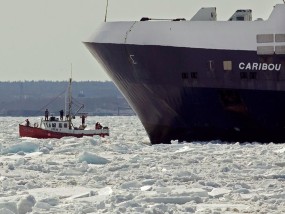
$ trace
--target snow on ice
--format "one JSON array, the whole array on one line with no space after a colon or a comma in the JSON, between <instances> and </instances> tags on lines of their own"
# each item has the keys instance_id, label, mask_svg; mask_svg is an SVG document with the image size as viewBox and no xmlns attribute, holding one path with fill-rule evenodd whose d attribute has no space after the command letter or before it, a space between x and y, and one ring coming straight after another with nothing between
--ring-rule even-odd
<instances>
[{"instance_id":1,"label":"snow on ice","mask_svg":"<svg viewBox=\"0 0 285 214\"><path fill-rule=\"evenodd\" d=\"M95 137L52 139L34 139L18 137L18 123L22 122L25 118L1 118L0 127L3 131L0 135L0 214L49 213L73 213L77 214L94 213L146 213L150 214L199 213L285 213L285 145L272 143L266 144L222 144L216 141L210 142L202 142L180 143L174 140L171 145L149 145L149 141L143 128L137 117L88 117L88 125L94 124L98 121L111 128L111 136L104 138Z\"/></svg>"}]
</instances>

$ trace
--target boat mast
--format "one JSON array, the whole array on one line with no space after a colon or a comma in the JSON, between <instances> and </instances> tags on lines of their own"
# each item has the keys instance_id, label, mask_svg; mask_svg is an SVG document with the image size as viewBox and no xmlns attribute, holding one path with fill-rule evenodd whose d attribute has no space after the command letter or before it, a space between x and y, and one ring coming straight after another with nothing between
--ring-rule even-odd
<instances>
[{"instance_id":1,"label":"boat mast","mask_svg":"<svg viewBox=\"0 0 285 214\"><path fill-rule=\"evenodd\" d=\"M69 127L71 130L72 117L71 112L72 114L72 91L71 87L72 79L72 63L71 65L71 77L69 79L68 94L68 119Z\"/></svg>"}]
</instances>

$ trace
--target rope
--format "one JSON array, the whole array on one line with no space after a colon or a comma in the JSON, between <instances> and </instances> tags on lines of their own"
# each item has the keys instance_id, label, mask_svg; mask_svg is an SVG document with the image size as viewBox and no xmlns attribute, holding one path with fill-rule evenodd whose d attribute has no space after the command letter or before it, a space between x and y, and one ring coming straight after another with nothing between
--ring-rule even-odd
<instances>
[{"instance_id":1,"label":"rope","mask_svg":"<svg viewBox=\"0 0 285 214\"><path fill-rule=\"evenodd\" d=\"M81 106L85 104L81 103L74 98L72 96L72 100L74 104L74 105Z\"/></svg>"},{"instance_id":2,"label":"rope","mask_svg":"<svg viewBox=\"0 0 285 214\"><path fill-rule=\"evenodd\" d=\"M56 100L67 91L65 89L64 91L60 93L57 97L53 98L50 102L45 105L40 109L36 112L33 114L35 115L40 112L41 112L45 109L52 103ZM82 106L83 105L84 107L84 104L81 103L72 97L72 103L78 107L78 106Z\"/></svg>"},{"instance_id":3,"label":"rope","mask_svg":"<svg viewBox=\"0 0 285 214\"><path fill-rule=\"evenodd\" d=\"M58 95L58 96L53 99L47 104L45 105L35 113L33 114L36 115L36 113L42 112L43 110L44 109L45 109L53 102L57 99L63 94L67 91L65 90Z\"/></svg>"}]
</instances>

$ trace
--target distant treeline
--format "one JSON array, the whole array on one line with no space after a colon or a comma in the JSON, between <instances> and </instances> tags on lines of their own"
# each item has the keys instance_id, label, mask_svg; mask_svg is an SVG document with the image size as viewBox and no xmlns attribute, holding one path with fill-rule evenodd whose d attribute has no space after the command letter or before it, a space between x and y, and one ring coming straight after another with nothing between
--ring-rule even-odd
<instances>
[{"instance_id":1,"label":"distant treeline","mask_svg":"<svg viewBox=\"0 0 285 214\"><path fill-rule=\"evenodd\" d=\"M65 92L68 86L68 81L15 81L13 82L0 82L0 115L9 116L18 116L41 115L43 111L43 108L49 108L50 111L56 112L63 108L65 104ZM84 110L93 114L115 114L120 109L128 109L129 107L126 101L113 83L109 81L104 82L94 81L83 81L81 82L72 82L72 94L78 104L82 102L85 106Z\"/></svg>"},{"instance_id":2,"label":"distant treeline","mask_svg":"<svg viewBox=\"0 0 285 214\"><path fill-rule=\"evenodd\" d=\"M13 82L0 82L0 99L9 99L9 98L13 99L16 97L24 96L43 97L55 97L59 93L67 89L68 85L68 81L17 81ZM104 82L94 81L84 81L80 82L72 82L72 89L74 97L81 95L88 97L102 97L121 96L120 92L117 89L113 83L109 81Z\"/></svg>"}]
</instances>

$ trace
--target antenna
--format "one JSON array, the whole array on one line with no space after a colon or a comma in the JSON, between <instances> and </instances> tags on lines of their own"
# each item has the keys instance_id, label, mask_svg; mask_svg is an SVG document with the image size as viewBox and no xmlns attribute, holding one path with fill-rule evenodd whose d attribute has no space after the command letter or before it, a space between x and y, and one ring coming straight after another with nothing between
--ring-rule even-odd
<instances>
[{"instance_id":1,"label":"antenna","mask_svg":"<svg viewBox=\"0 0 285 214\"><path fill-rule=\"evenodd\" d=\"M107 19L108 7L108 1L110 0L107 0L106 9L105 15L105 19L104 21L105 23Z\"/></svg>"},{"instance_id":2,"label":"antenna","mask_svg":"<svg viewBox=\"0 0 285 214\"><path fill-rule=\"evenodd\" d=\"M71 71L70 82L72 79L72 62L71 65Z\"/></svg>"}]
</instances>

